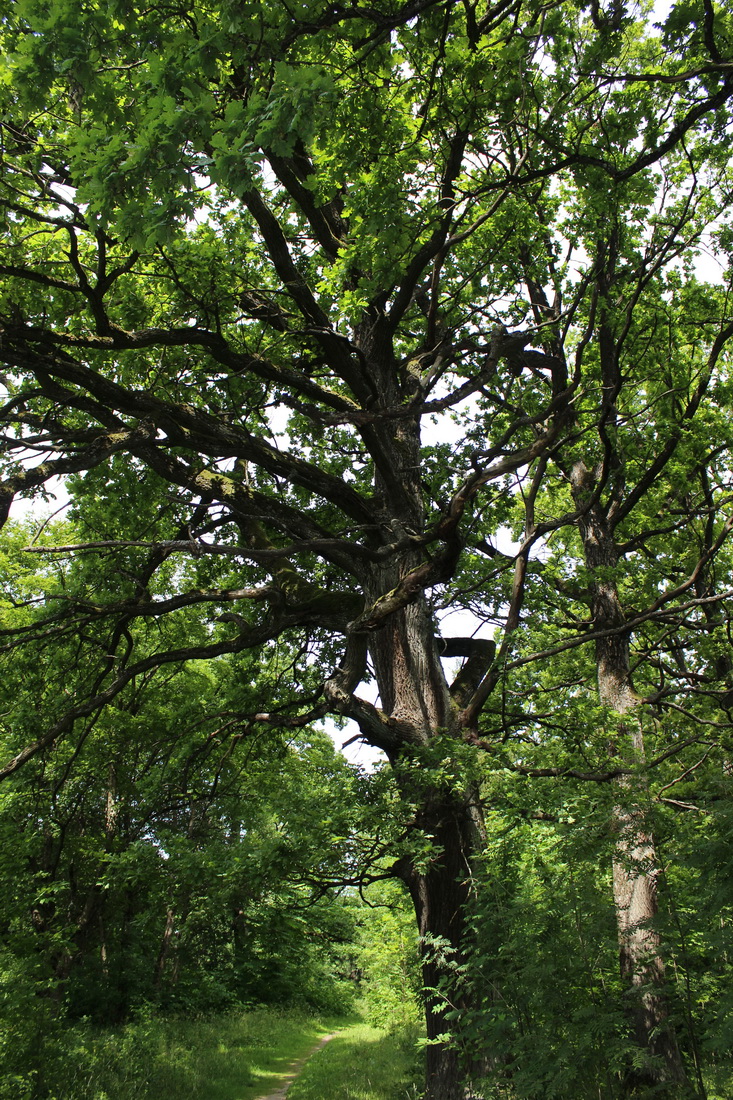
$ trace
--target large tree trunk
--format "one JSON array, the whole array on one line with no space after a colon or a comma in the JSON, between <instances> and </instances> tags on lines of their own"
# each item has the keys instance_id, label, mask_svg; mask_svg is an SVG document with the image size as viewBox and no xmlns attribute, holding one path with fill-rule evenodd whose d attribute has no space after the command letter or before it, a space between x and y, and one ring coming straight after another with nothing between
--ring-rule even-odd
<instances>
[{"instance_id":1,"label":"large tree trunk","mask_svg":"<svg viewBox=\"0 0 733 1100\"><path fill-rule=\"evenodd\" d=\"M414 907L421 946L425 1017L428 1042L425 1100L463 1100L470 1094L464 1081L468 1070L460 1056L461 1010L467 1010L466 993L456 983L456 969L462 958L466 913L471 887L471 867L482 833L480 810L473 792L432 782L430 773L432 749L438 739L462 738L457 722L459 710L441 665L438 629L423 593L390 614L369 634L368 649L379 692L380 708L351 710L370 741L385 750L394 768L396 781L406 801L416 807L414 828L431 841L431 850L424 861L400 860L394 870L409 888ZM384 506L385 528L392 538L407 540L411 532L422 532L425 524L418 420L398 420L379 440L383 452L391 456L390 469L380 468L375 475L375 489ZM426 561L422 550L407 549L372 565L365 587L367 606L377 607ZM394 387L398 371L387 355L379 389L381 399L388 405L404 398ZM365 338L364 354L373 352L371 330Z\"/></svg>"},{"instance_id":2,"label":"large tree trunk","mask_svg":"<svg viewBox=\"0 0 733 1100\"><path fill-rule=\"evenodd\" d=\"M398 871L409 889L415 910L420 940L427 1040L425 1100L462 1100L471 1093L467 1078L471 1076L471 1067L465 1051L461 1051L460 1014L470 1010L469 995L462 979L460 969L464 956L467 907L470 899L472 859L481 835L476 808L468 797L436 798L425 805L420 816L420 827L430 835L435 845L435 853L427 870L420 871L404 860Z\"/></svg>"},{"instance_id":3,"label":"large tree trunk","mask_svg":"<svg viewBox=\"0 0 733 1100\"><path fill-rule=\"evenodd\" d=\"M434 738L448 734L452 719L449 692L437 652L433 626L423 601L418 601L395 616L370 646L383 708L393 722L399 723L400 743L390 755L396 771L396 779L406 800L418 806L414 825L433 845L424 865L403 858L395 869L407 886L413 902L420 941L427 1040L425 1100L463 1100L469 1094L464 1080L467 1070L460 1057L460 1017L450 1010L467 1010L466 995L456 978L462 958L467 903L470 895L472 864L481 835L480 812L469 791L452 792L432 786L428 769L420 765L416 779L409 763L428 749Z\"/></svg>"},{"instance_id":4,"label":"large tree trunk","mask_svg":"<svg viewBox=\"0 0 733 1100\"><path fill-rule=\"evenodd\" d=\"M421 759L438 737L448 738L455 721L455 709L439 657L434 623L423 599L419 599L390 618L384 628L374 634L369 646L379 688L383 714L396 732L389 754L404 798L418 807L413 827L431 841L432 849L423 865L403 858L394 869L408 887L413 902L420 939L427 1039L426 1100L464 1100L470 1093L464 1079L469 1069L460 1057L460 1012L467 1010L466 993L455 979L462 959L467 904L470 896L472 863L482 836L481 814L472 791L452 790L432 784L428 765ZM382 592L396 583L394 577L380 577ZM403 560L403 571L413 564ZM457 1007L459 1016L447 1014Z\"/></svg>"},{"instance_id":5,"label":"large tree trunk","mask_svg":"<svg viewBox=\"0 0 733 1100\"><path fill-rule=\"evenodd\" d=\"M619 781L619 798L615 809L616 853L613 864L613 892L619 940L620 971L628 989L627 1004L634 1037L646 1056L643 1066L636 1066L628 1075L629 1090L653 1089L655 1097L673 1094L678 1085L689 1090L689 1084L667 1008L665 970L659 934L653 924L657 911L657 881L659 869L645 803L647 796L646 782L641 778ZM599 700L621 719L615 751L625 746L628 763L639 765L644 761L643 731L638 716L639 699L632 686L628 632L623 629L626 619L611 572L620 560L608 517L599 503L586 507L595 487L595 477L579 462L571 474L576 505L587 508L578 520L587 564L593 580L591 608L594 630L608 632L595 642Z\"/></svg>"}]
</instances>

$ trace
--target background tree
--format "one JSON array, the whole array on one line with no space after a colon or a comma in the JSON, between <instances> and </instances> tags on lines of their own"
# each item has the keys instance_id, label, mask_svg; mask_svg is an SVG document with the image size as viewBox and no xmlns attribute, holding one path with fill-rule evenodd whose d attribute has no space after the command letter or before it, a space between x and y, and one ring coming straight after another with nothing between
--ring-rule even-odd
<instances>
[{"instance_id":1,"label":"background tree","mask_svg":"<svg viewBox=\"0 0 733 1100\"><path fill-rule=\"evenodd\" d=\"M458 1100L492 1053L483 1049L465 1066L451 1037L474 1013L470 985L456 986L448 1009L444 982L464 966L475 859L485 844L481 790L494 761L520 773L616 784L617 869L627 884L649 881L651 832L642 808L649 774L714 730L722 747L728 723L727 607L729 342L733 327L725 279L710 288L696 274L691 258L714 242L727 262L730 6L708 2L677 4L659 29L642 6L568 3L381 3L367 8L192 5L187 10L26 2L4 18L2 356L5 368L4 504L66 475L82 505L86 548L115 557L118 585L89 579L52 605L46 620L9 628L8 638L72 644L83 671L71 698L47 699L3 775L70 737L157 670L249 652L267 659L284 644L291 664L278 678L278 708L241 710L263 728L345 714L388 759L410 833L393 868L410 890L423 947L427 1006L427 1100ZM642 997L632 1019L640 1049L626 1088L691 1089L676 1040L653 1045L666 1009L662 966L631 945L650 908L636 916L617 895L626 971ZM473 639L449 637L447 611L471 611ZM641 749L645 722L662 729L656 753ZM682 708L690 727L682 737L664 718ZM378 686L377 705L357 692L369 678Z\"/></svg>"},{"instance_id":2,"label":"background tree","mask_svg":"<svg viewBox=\"0 0 733 1100\"><path fill-rule=\"evenodd\" d=\"M363 884L382 873L369 868L380 842L365 829L377 806L365 804L362 779L322 731L290 729L264 739L240 717L245 697L255 691L247 654L240 660L181 664L160 676L142 677L94 721L82 723L52 752L37 755L0 797L0 825L5 842L2 868L4 964L17 987L8 1011L15 1016L22 993L34 989L59 1021L85 1018L101 1026L123 1021L146 1004L199 1013L249 1004L298 1004L329 1013L350 1008L354 991L349 946L354 937L355 906L343 896L346 884ZM58 640L49 662L42 638L35 645L6 648L2 689L2 742L5 755L12 753L14 731L29 730L41 692L52 698L85 690L84 667L74 670L75 639ZM28 527L6 531L1 588L17 629L19 618L48 620L42 603L71 597L79 566L86 584L87 562L49 564L40 572L22 549L29 539ZM15 1051L15 1061L41 1065L32 1048L49 1024L44 1012L26 1010L29 1046ZM258 698L278 666L276 658L256 670ZM104 562L98 562L97 583L104 585ZM47 526L45 539L60 533ZM390 816L382 798L381 817Z\"/></svg>"}]
</instances>

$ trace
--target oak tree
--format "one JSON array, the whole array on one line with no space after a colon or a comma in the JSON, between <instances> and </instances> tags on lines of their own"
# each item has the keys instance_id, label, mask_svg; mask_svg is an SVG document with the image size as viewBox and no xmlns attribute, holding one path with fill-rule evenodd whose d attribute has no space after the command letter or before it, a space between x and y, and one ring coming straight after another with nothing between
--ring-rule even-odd
<instances>
[{"instance_id":1,"label":"oak tree","mask_svg":"<svg viewBox=\"0 0 733 1100\"><path fill-rule=\"evenodd\" d=\"M445 957L463 958L474 858L484 845L483 794L487 769L616 786L616 907L640 1062L627 1085L688 1090L688 1072L666 1015L663 966L651 927L655 853L643 797L655 769L729 721L728 657L730 372L728 104L733 93L729 3L679 2L659 25L646 4L532 0L269 4L196 1L186 5L18 0L2 20L2 215L3 509L63 477L78 498L85 539L56 553L114 556L119 584L87 587L53 600L37 623L5 628L7 645L40 637L47 648L73 633L89 673L70 697L47 700L35 732L3 766L4 778L55 745L154 669L287 645L294 658L279 703L269 690L247 720L274 728L343 715L388 759L410 828L394 867L414 901L428 991L442 987ZM427 1100L457 1100L490 1062L490 1050L463 1064L451 1037L473 1005L427 995ZM185 624L191 607L208 615L187 642L154 644L163 617ZM694 258L717 249L719 277L705 280ZM650 756L642 741L649 722L667 737ZM686 734L660 720L683 712Z\"/></svg>"}]
</instances>

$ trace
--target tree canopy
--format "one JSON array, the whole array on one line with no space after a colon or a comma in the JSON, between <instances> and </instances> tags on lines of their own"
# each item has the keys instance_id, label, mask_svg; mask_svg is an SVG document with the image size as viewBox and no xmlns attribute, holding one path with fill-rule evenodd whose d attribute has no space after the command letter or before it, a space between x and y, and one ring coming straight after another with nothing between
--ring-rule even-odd
<instances>
[{"instance_id":1,"label":"tree canopy","mask_svg":"<svg viewBox=\"0 0 733 1100\"><path fill-rule=\"evenodd\" d=\"M411 892L421 938L427 999L429 1100L459 1100L470 1078L511 1075L466 969L497 932L476 933L471 907L483 857L500 849L487 824L510 806L517 820L578 821L606 837L606 902L619 939L633 1054L613 1064L619 1089L691 1096L703 1088L699 1054L678 1032L658 919L659 838L693 815L720 829L717 803L730 781L731 414L730 173L733 14L727 1L684 0L657 23L650 4L530 0L272 4L197 1L186 5L17 0L3 17L0 356L3 366L2 517L15 497L41 495L61 476L72 499L73 539L29 548L49 572L70 559L38 606L10 583L0 639L11 659L29 662L6 717L4 777L56 753L150 682L203 662L233 678L231 709L250 729L301 730L329 715L354 720L361 738L387 754L404 831L391 866ZM39 658L69 672L67 689L46 691Z\"/></svg>"}]
</instances>

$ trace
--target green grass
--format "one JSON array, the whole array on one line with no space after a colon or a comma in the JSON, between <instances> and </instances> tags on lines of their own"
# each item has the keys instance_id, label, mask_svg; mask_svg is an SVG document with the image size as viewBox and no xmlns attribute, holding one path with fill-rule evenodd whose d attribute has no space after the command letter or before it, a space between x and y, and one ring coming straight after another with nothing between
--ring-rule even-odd
<instances>
[{"instance_id":1,"label":"green grass","mask_svg":"<svg viewBox=\"0 0 733 1100\"><path fill-rule=\"evenodd\" d=\"M288 1092L288 1100L416 1100L421 1094L422 1069L417 1053L417 1027L386 1034L374 1027L361 1023L347 1027L311 1059Z\"/></svg>"},{"instance_id":2,"label":"green grass","mask_svg":"<svg viewBox=\"0 0 733 1100\"><path fill-rule=\"evenodd\" d=\"M293 1061L304 1057L323 1034L333 1031L340 1021L318 1019L304 1014L263 1008L205 1020L150 1019L103 1033L78 1028L64 1055L68 1079L46 1094L54 1100L254 1100L275 1089Z\"/></svg>"},{"instance_id":3,"label":"green grass","mask_svg":"<svg viewBox=\"0 0 733 1100\"><path fill-rule=\"evenodd\" d=\"M39 1033L30 1058L30 1047L17 1067L8 1063L0 1077L0 1100L256 1100L281 1087L294 1062L302 1061L325 1034L339 1033L309 1060L288 1093L288 1100L418 1100L420 1073L416 1052L417 1026L409 1026L387 1033L355 1019L319 1018L302 1011L262 1007L199 1020L146 1014L122 1027L100 1029L84 1023Z\"/></svg>"}]
</instances>

